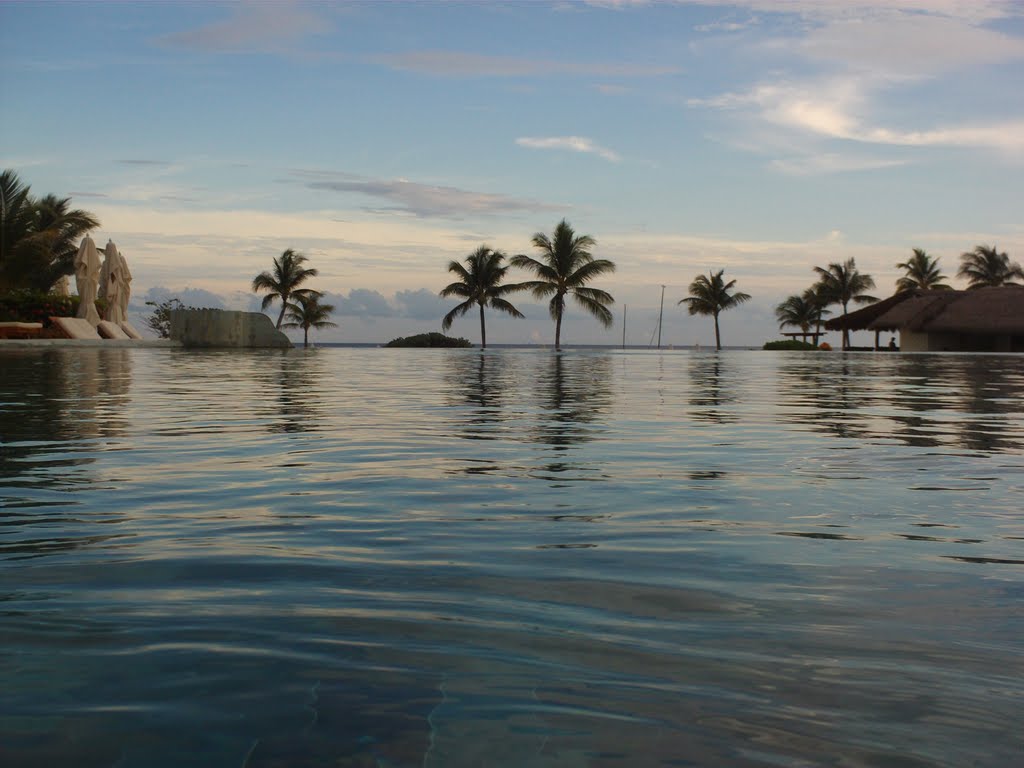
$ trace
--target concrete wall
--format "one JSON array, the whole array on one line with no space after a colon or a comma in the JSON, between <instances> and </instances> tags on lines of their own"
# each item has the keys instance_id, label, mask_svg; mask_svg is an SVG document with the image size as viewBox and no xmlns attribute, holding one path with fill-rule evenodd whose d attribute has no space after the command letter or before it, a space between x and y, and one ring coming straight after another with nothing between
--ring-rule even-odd
<instances>
[{"instance_id":1,"label":"concrete wall","mask_svg":"<svg viewBox=\"0 0 1024 768\"><path fill-rule=\"evenodd\" d=\"M173 310L170 314L171 338L186 347L289 348L292 344L285 334L275 328L270 318L261 313L208 309Z\"/></svg>"},{"instance_id":2,"label":"concrete wall","mask_svg":"<svg viewBox=\"0 0 1024 768\"><path fill-rule=\"evenodd\" d=\"M900 350L909 352L942 351L1003 352L1023 351L1015 339L1008 335L984 335L941 333L920 333L903 330L900 334Z\"/></svg>"}]
</instances>

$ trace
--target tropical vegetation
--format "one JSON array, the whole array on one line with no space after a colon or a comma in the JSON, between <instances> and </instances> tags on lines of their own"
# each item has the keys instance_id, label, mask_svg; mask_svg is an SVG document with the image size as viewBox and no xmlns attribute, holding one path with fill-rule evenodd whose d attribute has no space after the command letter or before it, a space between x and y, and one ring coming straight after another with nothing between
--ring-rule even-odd
<instances>
[{"instance_id":1,"label":"tropical vegetation","mask_svg":"<svg viewBox=\"0 0 1024 768\"><path fill-rule=\"evenodd\" d=\"M32 195L29 185L23 183L13 170L8 169L0 173L0 293L22 290L44 293L50 291L61 277L74 273L74 258L78 249L78 242L86 233L99 226L99 221L89 212L71 207L71 199L50 194L37 198Z\"/></svg>"},{"instance_id":2,"label":"tropical vegetation","mask_svg":"<svg viewBox=\"0 0 1024 768\"><path fill-rule=\"evenodd\" d=\"M1000 253L997 248L979 244L974 250L961 254L961 265L956 276L969 280L969 290L988 286L995 287L1006 285L1020 285L1015 280L1024 280L1024 269L1016 262L1011 263L1008 254L1004 252Z\"/></svg>"},{"instance_id":3,"label":"tropical vegetation","mask_svg":"<svg viewBox=\"0 0 1024 768\"><path fill-rule=\"evenodd\" d=\"M865 292L876 287L873 278L869 275L861 273L857 270L854 257L842 263L830 263L826 269L815 265L814 270L819 276L819 281L815 290L827 304L839 303L842 307L844 315L848 314L848 306L851 301L860 304L876 303L877 298ZM845 350L850 347L849 330L844 327L842 335L842 345Z\"/></svg>"},{"instance_id":4,"label":"tropical vegetation","mask_svg":"<svg viewBox=\"0 0 1024 768\"><path fill-rule=\"evenodd\" d=\"M510 293L520 289L518 285L501 284L510 266L503 264L506 257L502 252L494 250L483 244L465 259L465 266L456 260L449 262L448 271L460 278L439 291L442 297L457 297L466 299L445 315L442 321L442 330L448 331L455 318L466 314L474 305L479 307L480 321L481 348L486 348L485 307L490 307L521 319L524 315L504 297Z\"/></svg>"},{"instance_id":5,"label":"tropical vegetation","mask_svg":"<svg viewBox=\"0 0 1024 768\"><path fill-rule=\"evenodd\" d=\"M252 281L252 290L257 293L266 291L260 309L265 310L276 300L281 300L281 309L275 327L280 329L289 306L289 301L311 291L311 289L299 287L307 280L319 273L316 269L302 266L308 261L306 256L289 248L285 250L279 258L273 259L273 270L260 272Z\"/></svg>"},{"instance_id":6,"label":"tropical vegetation","mask_svg":"<svg viewBox=\"0 0 1024 768\"><path fill-rule=\"evenodd\" d=\"M688 289L690 296L680 300L678 304L686 304L690 315L712 316L714 320L716 349L721 350L721 340L719 324L719 316L721 312L735 307L751 299L750 295L741 292L729 293L738 282L734 279L726 283L723 277L724 269L717 272L711 272L707 275L698 275L691 283Z\"/></svg>"},{"instance_id":7,"label":"tropical vegetation","mask_svg":"<svg viewBox=\"0 0 1024 768\"><path fill-rule=\"evenodd\" d=\"M898 269L904 270L905 274L898 279L896 283L897 292L905 292L915 290L948 290L952 288L945 283L946 277L942 273L938 264L938 259L930 256L925 250L918 248L913 248L913 255L905 262L895 264Z\"/></svg>"},{"instance_id":8,"label":"tropical vegetation","mask_svg":"<svg viewBox=\"0 0 1024 768\"><path fill-rule=\"evenodd\" d=\"M535 298L542 299L550 297L549 312L555 323L555 349L560 350L561 332L566 296L571 296L580 307L593 316L605 327L611 327L614 318L608 307L614 303L614 298L606 291L586 286L593 279L615 271L615 263L606 259L595 259L589 250L596 245L596 240L588 235L578 235L564 218L557 224L551 237L541 232L535 233L530 242L539 253L539 259L522 254L513 256L510 261L512 265L532 273L537 279L517 284L516 289L529 290Z\"/></svg>"},{"instance_id":9,"label":"tropical vegetation","mask_svg":"<svg viewBox=\"0 0 1024 768\"><path fill-rule=\"evenodd\" d=\"M333 305L320 303L323 294L311 289L293 293L295 301L288 303L287 307L286 322L280 327L287 328L302 328L304 333L304 347L309 348L309 328L321 329L332 327L338 327L336 323L330 321L329 317L335 308Z\"/></svg>"},{"instance_id":10,"label":"tropical vegetation","mask_svg":"<svg viewBox=\"0 0 1024 768\"><path fill-rule=\"evenodd\" d=\"M803 294L790 296L775 308L775 313L780 329L787 326L799 327L803 335L803 342L806 343L807 337L811 333L810 329L812 325L816 326L816 333L820 331L820 325L824 316L830 313L823 306L816 290L812 288L806 290Z\"/></svg>"},{"instance_id":11,"label":"tropical vegetation","mask_svg":"<svg viewBox=\"0 0 1024 768\"><path fill-rule=\"evenodd\" d=\"M429 347L446 348L468 348L473 346L467 339L450 337L437 332L431 332L405 337L399 337L387 343L385 347L408 347L425 348Z\"/></svg>"},{"instance_id":12,"label":"tropical vegetation","mask_svg":"<svg viewBox=\"0 0 1024 768\"><path fill-rule=\"evenodd\" d=\"M171 312L178 310L188 310L196 308L184 305L177 297L172 297L161 302L147 301L145 305L154 307L153 311L144 321L145 325L160 338L165 339L170 338Z\"/></svg>"}]
</instances>

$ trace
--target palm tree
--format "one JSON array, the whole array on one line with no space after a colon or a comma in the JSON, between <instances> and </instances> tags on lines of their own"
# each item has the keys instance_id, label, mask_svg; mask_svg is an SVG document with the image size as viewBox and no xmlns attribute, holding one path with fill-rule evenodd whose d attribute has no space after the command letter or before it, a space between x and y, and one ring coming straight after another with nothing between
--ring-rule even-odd
<instances>
[{"instance_id":1,"label":"palm tree","mask_svg":"<svg viewBox=\"0 0 1024 768\"><path fill-rule=\"evenodd\" d=\"M846 315L850 301L862 304L877 302L877 298L864 293L875 287L874 279L869 275L859 273L856 267L854 257L843 263L830 263L828 268L814 267L814 271L820 275L818 292L828 304L837 303L842 305L844 315ZM844 327L842 339L843 349L849 349L849 329Z\"/></svg>"},{"instance_id":2,"label":"palm tree","mask_svg":"<svg viewBox=\"0 0 1024 768\"><path fill-rule=\"evenodd\" d=\"M275 300L280 299L282 304L281 310L275 326L280 330L288 305L289 299L312 291L298 287L307 279L318 274L316 268L305 268L301 266L307 261L307 257L288 248L280 257L274 259L272 272L263 271L252 280L252 288L253 292L268 291L262 302L261 309L266 310Z\"/></svg>"},{"instance_id":3,"label":"palm tree","mask_svg":"<svg viewBox=\"0 0 1024 768\"><path fill-rule=\"evenodd\" d=\"M802 298L811 303L814 307L816 311L816 315L814 319L816 339L820 338L822 334L821 329L821 325L825 317L832 313L826 309L829 302L827 298L823 295L820 283L816 283L803 291Z\"/></svg>"},{"instance_id":4,"label":"palm tree","mask_svg":"<svg viewBox=\"0 0 1024 768\"><path fill-rule=\"evenodd\" d=\"M287 321L280 327L289 328L302 328L304 332L304 347L309 347L308 334L310 328L321 329L331 327L337 327L337 324L328 320L335 307L329 304L318 303L324 294L310 289L301 289L291 292L296 302L291 302L286 305L287 313Z\"/></svg>"},{"instance_id":5,"label":"palm tree","mask_svg":"<svg viewBox=\"0 0 1024 768\"><path fill-rule=\"evenodd\" d=\"M803 334L803 340L805 344L812 324L820 326L821 318L828 313L819 301L813 289L809 289L801 295L792 295L776 307L775 313L780 325L780 329L788 325L800 328ZM819 327L815 331L821 331Z\"/></svg>"},{"instance_id":6,"label":"palm tree","mask_svg":"<svg viewBox=\"0 0 1024 768\"><path fill-rule=\"evenodd\" d=\"M596 245L596 240L588 235L577 236L565 218L556 227L551 238L538 231L531 240L532 244L540 253L540 260L524 255L513 256L510 261L511 265L531 271L539 279L517 284L516 289L530 290L537 299L550 297L549 314L555 322L555 349L560 350L561 327L566 295L572 295L578 305L592 315L605 327L610 327L614 320L608 306L615 302L608 292L586 286L592 279L615 271L615 265L611 260L593 258L590 249Z\"/></svg>"},{"instance_id":7,"label":"palm tree","mask_svg":"<svg viewBox=\"0 0 1024 768\"><path fill-rule=\"evenodd\" d=\"M78 241L89 231L99 226L99 222L90 212L70 208L70 199L47 195L40 199L32 198L29 186L21 182L16 173L7 169L0 174L0 291L22 288L38 291L49 291L62 276L74 273L73 261L78 248Z\"/></svg>"},{"instance_id":8,"label":"palm tree","mask_svg":"<svg viewBox=\"0 0 1024 768\"><path fill-rule=\"evenodd\" d=\"M905 270L905 275L899 278L896 284L897 292L905 292L919 289L926 290L950 290L950 286L944 283L946 277L941 273L938 263L938 259L930 256L922 249L914 248L912 257L907 261L896 264L897 269Z\"/></svg>"},{"instance_id":9,"label":"palm tree","mask_svg":"<svg viewBox=\"0 0 1024 768\"><path fill-rule=\"evenodd\" d=\"M718 319L720 312L737 306L749 300L751 296L743 292L729 293L736 283L735 279L725 283L723 269L715 273L709 272L708 276L702 275L697 276L689 286L690 296L680 300L678 304L687 303L689 315L712 315L714 319L717 351L721 349L719 324Z\"/></svg>"},{"instance_id":10,"label":"palm tree","mask_svg":"<svg viewBox=\"0 0 1024 768\"><path fill-rule=\"evenodd\" d=\"M448 330L456 317L464 315L475 305L479 305L481 336L481 348L486 348L486 334L484 312L486 305L521 319L524 315L502 296L518 289L513 285L500 285L510 266L502 265L506 255L483 244L465 259L466 267L454 260L449 263L448 271L457 275L461 279L450 284L439 292L442 297L454 296L466 299L446 314L442 321L442 330Z\"/></svg>"},{"instance_id":11,"label":"palm tree","mask_svg":"<svg viewBox=\"0 0 1024 768\"><path fill-rule=\"evenodd\" d=\"M961 255L961 265L956 276L966 278L969 282L969 290L987 286L1018 285L1014 280L1019 279L1024 280L1024 270L1019 263L1010 263L1008 253L999 253L996 247L980 245L970 252L966 252Z\"/></svg>"}]
</instances>

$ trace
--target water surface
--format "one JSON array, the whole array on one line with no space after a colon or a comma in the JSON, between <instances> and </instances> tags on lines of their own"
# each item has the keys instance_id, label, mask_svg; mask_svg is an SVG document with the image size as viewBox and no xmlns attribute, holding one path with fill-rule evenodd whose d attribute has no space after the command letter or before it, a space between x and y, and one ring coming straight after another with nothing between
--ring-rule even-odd
<instances>
[{"instance_id":1,"label":"water surface","mask_svg":"<svg viewBox=\"0 0 1024 768\"><path fill-rule=\"evenodd\" d=\"M1021 356L506 350L339 349L195 353L152 348L0 351L0 766L723 766L1005 766L1024 763L1024 516L1024 360Z\"/></svg>"}]
</instances>

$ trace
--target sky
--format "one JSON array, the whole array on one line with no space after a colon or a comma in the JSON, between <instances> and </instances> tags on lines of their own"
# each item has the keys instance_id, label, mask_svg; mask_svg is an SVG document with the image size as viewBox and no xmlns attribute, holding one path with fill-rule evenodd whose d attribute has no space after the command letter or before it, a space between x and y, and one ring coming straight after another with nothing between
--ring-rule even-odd
<instances>
[{"instance_id":1,"label":"sky","mask_svg":"<svg viewBox=\"0 0 1024 768\"><path fill-rule=\"evenodd\" d=\"M722 269L752 301L721 316L724 345L758 345L779 335L773 307L815 282L814 267L851 259L877 282L876 296L887 297L913 248L925 248L952 278L963 252L988 243L1024 263L1024 4L1018 0L771 0L664 2L514 2L415 2L0 3L0 167L14 169L36 194L67 195L102 221L93 239L116 242L133 271L133 305L174 296L196 306L259 308L250 281L288 247L302 252L320 273L309 285L326 293L339 328L313 334L319 341L374 342L440 328L440 318L455 304L436 295L451 280L446 266L485 244L509 254L532 253L532 234L552 231L561 218L598 241L593 255L616 262L617 272L592 284L615 295L615 325L608 330L570 303L563 325L563 342L619 344L625 310L627 344L653 343L664 287L663 345L714 344L713 323L677 304L696 275ZM545 308L526 294L514 300L527 318L488 314L489 343L552 343L554 328ZM450 333L479 342L478 315L470 313Z\"/></svg>"}]
</instances>

